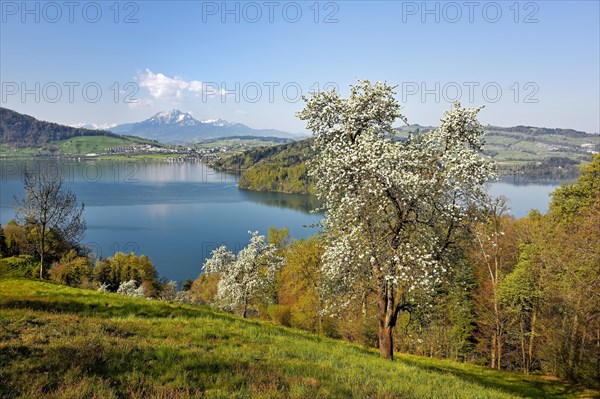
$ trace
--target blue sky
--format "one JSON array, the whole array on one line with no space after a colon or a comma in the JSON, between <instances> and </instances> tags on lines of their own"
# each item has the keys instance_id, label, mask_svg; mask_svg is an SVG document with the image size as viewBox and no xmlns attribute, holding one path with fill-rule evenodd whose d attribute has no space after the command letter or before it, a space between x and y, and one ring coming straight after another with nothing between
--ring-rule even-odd
<instances>
[{"instance_id":1,"label":"blue sky","mask_svg":"<svg viewBox=\"0 0 600 399\"><path fill-rule=\"evenodd\" d=\"M436 124L453 99L460 99L464 106L486 105L479 118L483 123L504 126L525 125L581 129L590 132L600 132L600 12L599 1L511 1L435 2L409 1L265 2L137 1L29 2L1 1L0 71L2 106L58 123L122 123L142 120L160 111L176 108L191 112L198 119L221 118L255 127L300 131L305 127L293 114L303 106L298 95L335 85L344 94L356 79L382 80L398 85L397 94L411 123Z\"/></svg>"}]
</instances>

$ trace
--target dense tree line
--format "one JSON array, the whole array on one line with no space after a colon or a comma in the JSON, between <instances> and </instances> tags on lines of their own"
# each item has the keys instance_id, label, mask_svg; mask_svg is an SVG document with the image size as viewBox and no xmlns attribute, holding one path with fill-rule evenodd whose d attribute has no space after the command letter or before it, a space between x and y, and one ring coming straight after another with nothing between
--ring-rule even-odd
<instances>
[{"instance_id":1,"label":"dense tree line","mask_svg":"<svg viewBox=\"0 0 600 399\"><path fill-rule=\"evenodd\" d=\"M168 282L160 279L150 259L146 256L141 255L118 253L106 259L95 259L95 255L86 248L65 240L54 231L49 231L45 245L46 253L42 277L60 284L89 289L97 289L101 288L105 291L116 292L123 283L133 280L136 282L136 287L141 286L146 297L158 298L162 293ZM39 277L40 254L37 249L38 236L36 232L36 227L28 223L20 224L16 220L11 220L4 226L0 226L0 274L4 273L15 274L27 277Z\"/></svg>"}]
</instances>

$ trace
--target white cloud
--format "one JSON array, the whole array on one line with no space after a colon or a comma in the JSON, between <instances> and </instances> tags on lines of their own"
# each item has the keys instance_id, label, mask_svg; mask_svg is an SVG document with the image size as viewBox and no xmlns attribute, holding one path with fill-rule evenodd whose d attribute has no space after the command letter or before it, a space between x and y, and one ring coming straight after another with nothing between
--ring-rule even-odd
<instances>
[{"instance_id":1,"label":"white cloud","mask_svg":"<svg viewBox=\"0 0 600 399\"><path fill-rule=\"evenodd\" d=\"M203 86L202 82L198 81L191 81L189 84L189 91L194 92L201 92L203 87Z\"/></svg>"},{"instance_id":2,"label":"white cloud","mask_svg":"<svg viewBox=\"0 0 600 399\"><path fill-rule=\"evenodd\" d=\"M248 114L246 111L240 110L235 110L235 114L244 116Z\"/></svg>"},{"instance_id":3,"label":"white cloud","mask_svg":"<svg viewBox=\"0 0 600 399\"><path fill-rule=\"evenodd\" d=\"M139 86L147 89L152 97L156 99L161 99L173 101L181 101L184 99L186 92L200 93L203 89L203 83L197 80L187 81L178 76L170 77L160 73L155 73L148 69L147 68L144 72L138 75Z\"/></svg>"},{"instance_id":4,"label":"white cloud","mask_svg":"<svg viewBox=\"0 0 600 399\"><path fill-rule=\"evenodd\" d=\"M154 102L152 100L148 99L137 99L133 102L128 103L129 108L134 109L142 109L151 108L154 106Z\"/></svg>"}]
</instances>

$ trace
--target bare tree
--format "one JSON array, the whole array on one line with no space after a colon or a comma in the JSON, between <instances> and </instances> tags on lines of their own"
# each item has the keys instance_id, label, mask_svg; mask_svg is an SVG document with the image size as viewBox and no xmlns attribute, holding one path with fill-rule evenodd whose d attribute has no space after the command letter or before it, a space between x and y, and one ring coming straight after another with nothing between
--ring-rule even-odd
<instances>
[{"instance_id":1,"label":"bare tree","mask_svg":"<svg viewBox=\"0 0 600 399\"><path fill-rule=\"evenodd\" d=\"M75 194L66 188L62 176L40 173L36 174L24 168L24 182L25 194L22 198L15 197L17 218L29 225L33 226L35 248L40 257L40 278L42 278L45 257L48 251L47 242L50 233L56 235L64 242L70 245L75 245L85 236L86 223L83 217L84 204L78 205Z\"/></svg>"}]
</instances>

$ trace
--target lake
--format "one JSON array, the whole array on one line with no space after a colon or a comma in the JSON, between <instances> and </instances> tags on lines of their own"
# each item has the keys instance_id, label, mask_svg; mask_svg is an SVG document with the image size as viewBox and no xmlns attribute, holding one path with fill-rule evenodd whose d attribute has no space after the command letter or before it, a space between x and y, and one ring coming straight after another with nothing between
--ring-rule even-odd
<instances>
[{"instance_id":1,"label":"lake","mask_svg":"<svg viewBox=\"0 0 600 399\"><path fill-rule=\"evenodd\" d=\"M301 195L244 191L237 188L237 175L218 172L200 163L169 163L157 162L139 163L110 161L64 162L39 161L27 163L28 167L48 173L62 173L67 185L85 205L87 231L84 243L100 256L107 257L118 251L149 255L160 275L181 282L187 278L195 279L200 272L202 264L212 250L223 244L236 251L247 244L249 236L248 231L257 231L266 235L269 227L288 228L292 237L303 238L315 234L318 230L314 225L322 216L309 212L316 205L313 197ZM496 196L503 195L509 198L513 216L525 216L532 207L543 212L547 210L550 194L560 182L530 183L519 183L506 179L491 185L491 193ZM22 170L25 161L0 161L0 222L3 226L14 217L13 196L23 193Z\"/></svg>"}]
</instances>

